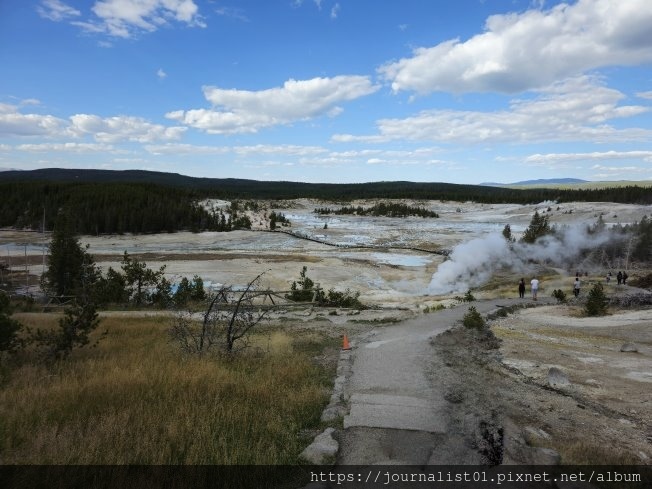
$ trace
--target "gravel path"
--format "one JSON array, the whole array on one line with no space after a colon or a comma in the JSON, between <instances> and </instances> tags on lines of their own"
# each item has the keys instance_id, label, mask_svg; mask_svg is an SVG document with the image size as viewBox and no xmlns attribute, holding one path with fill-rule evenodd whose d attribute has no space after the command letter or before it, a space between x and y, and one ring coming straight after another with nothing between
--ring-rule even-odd
<instances>
[{"instance_id":1,"label":"gravel path","mask_svg":"<svg viewBox=\"0 0 652 489\"><path fill-rule=\"evenodd\" d=\"M376 328L353 344L353 368L348 383L350 398L350 412L344 419L344 430L341 436L338 464L343 465L399 464L408 465L459 463L475 463L475 455L460 442L447 435L446 408L448 402L444 399L443 380L432 368L434 351L430 340L462 319L470 305L462 305L453 309L448 309L404 321L395 325ZM484 315L501 307L528 302L521 299L500 299L473 302L473 306Z\"/></svg>"}]
</instances>

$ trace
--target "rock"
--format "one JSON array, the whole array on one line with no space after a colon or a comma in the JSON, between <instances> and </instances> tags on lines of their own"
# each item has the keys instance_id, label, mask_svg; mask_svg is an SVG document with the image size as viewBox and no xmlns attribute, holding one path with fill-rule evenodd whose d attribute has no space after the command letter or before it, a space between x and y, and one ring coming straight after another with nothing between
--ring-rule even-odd
<instances>
[{"instance_id":1,"label":"rock","mask_svg":"<svg viewBox=\"0 0 652 489\"><path fill-rule=\"evenodd\" d=\"M548 372L547 380L549 385L556 388L559 387L564 387L570 385L570 381L565 373L559 369L555 367L551 367Z\"/></svg>"},{"instance_id":2,"label":"rock","mask_svg":"<svg viewBox=\"0 0 652 489\"><path fill-rule=\"evenodd\" d=\"M338 442L332 437L332 433L336 430L333 428L327 428L326 430L316 437L310 445L302 452L300 456L307 461L316 465L321 465L326 463L336 455L339 447Z\"/></svg>"},{"instance_id":3,"label":"rock","mask_svg":"<svg viewBox=\"0 0 652 489\"><path fill-rule=\"evenodd\" d=\"M633 343L626 343L621 346L620 351L623 352L627 352L636 353L639 351L637 346Z\"/></svg>"},{"instance_id":4,"label":"rock","mask_svg":"<svg viewBox=\"0 0 652 489\"><path fill-rule=\"evenodd\" d=\"M322 413L321 417L321 421L325 422L329 422L334 421L346 415L348 410L345 406L334 405L332 406L328 406Z\"/></svg>"}]
</instances>

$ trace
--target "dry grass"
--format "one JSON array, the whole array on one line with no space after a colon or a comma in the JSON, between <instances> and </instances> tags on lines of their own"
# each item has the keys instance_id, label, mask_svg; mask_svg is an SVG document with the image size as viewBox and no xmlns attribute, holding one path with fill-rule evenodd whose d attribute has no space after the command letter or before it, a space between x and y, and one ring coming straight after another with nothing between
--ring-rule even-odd
<instances>
[{"instance_id":1,"label":"dry grass","mask_svg":"<svg viewBox=\"0 0 652 489\"><path fill-rule=\"evenodd\" d=\"M299 433L319 425L320 412L328 399L333 372L317 366L310 355L330 343L325 337L312 333L308 339L277 331L256 341L266 353L226 359L183 358L167 340L167 320L159 318L107 318L102 321L100 330L109 329L109 335L97 348L77 351L67 360L51 368L26 363L13 371L9 380L0 387L0 464L293 464L307 442ZM35 314L21 319L32 326L56 323L56 316Z\"/></svg>"},{"instance_id":2,"label":"dry grass","mask_svg":"<svg viewBox=\"0 0 652 489\"><path fill-rule=\"evenodd\" d=\"M601 445L597 443L585 440L574 440L553 444L552 448L559 452L562 456L562 463L569 465L640 465L640 460L633 453L621 452L615 451L612 447Z\"/></svg>"}]
</instances>

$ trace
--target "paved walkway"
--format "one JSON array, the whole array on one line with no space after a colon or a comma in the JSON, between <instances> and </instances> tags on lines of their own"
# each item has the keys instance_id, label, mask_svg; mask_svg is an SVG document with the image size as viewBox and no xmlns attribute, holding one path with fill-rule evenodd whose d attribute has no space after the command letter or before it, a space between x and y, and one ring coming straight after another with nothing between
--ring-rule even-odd
<instances>
[{"instance_id":1,"label":"paved walkway","mask_svg":"<svg viewBox=\"0 0 652 489\"><path fill-rule=\"evenodd\" d=\"M349 414L344 418L344 427L338 464L404 464L419 465L428 463L434 447L447 433L445 410L446 402L436 380L436 372L431 372L434 350L429 340L444 331L463 318L471 304L483 315L504 306L528 302L528 298L478 301L457 307L423 315L394 325L375 328L370 334L353 345L353 361L352 374L349 380L350 406ZM538 303L548 303L547 299Z\"/></svg>"}]
</instances>

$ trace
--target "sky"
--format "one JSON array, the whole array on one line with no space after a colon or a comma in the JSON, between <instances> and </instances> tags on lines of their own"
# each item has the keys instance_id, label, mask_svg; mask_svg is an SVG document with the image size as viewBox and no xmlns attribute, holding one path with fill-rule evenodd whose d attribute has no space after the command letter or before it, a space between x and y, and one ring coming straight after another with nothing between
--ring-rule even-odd
<instances>
[{"instance_id":1,"label":"sky","mask_svg":"<svg viewBox=\"0 0 652 489\"><path fill-rule=\"evenodd\" d=\"M343 183L399 180L472 184L569 177L591 180L652 180L652 4L647 0L353 0L0 0L0 169L52 168L141 169L204 177Z\"/></svg>"}]
</instances>

